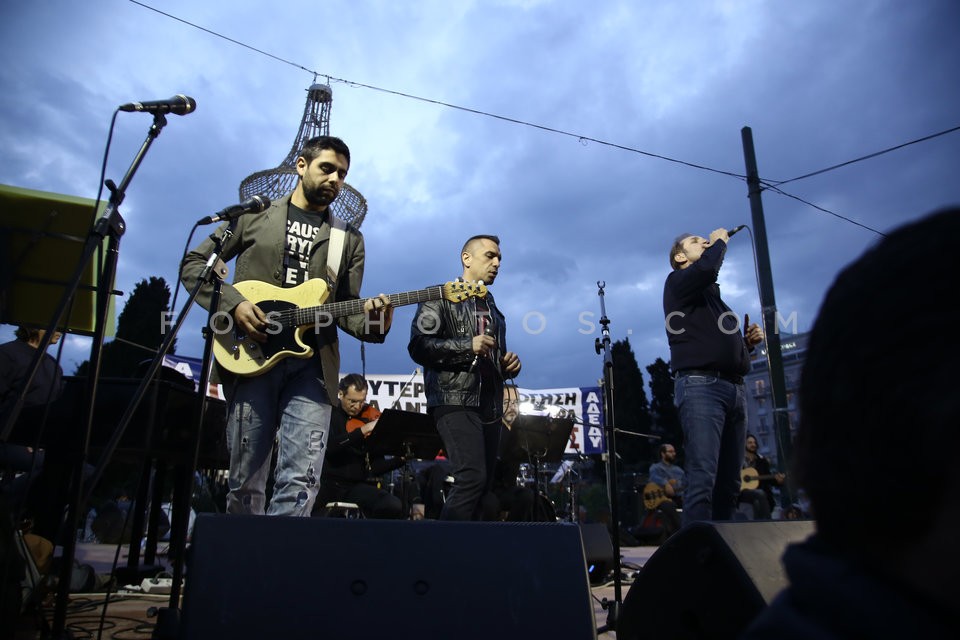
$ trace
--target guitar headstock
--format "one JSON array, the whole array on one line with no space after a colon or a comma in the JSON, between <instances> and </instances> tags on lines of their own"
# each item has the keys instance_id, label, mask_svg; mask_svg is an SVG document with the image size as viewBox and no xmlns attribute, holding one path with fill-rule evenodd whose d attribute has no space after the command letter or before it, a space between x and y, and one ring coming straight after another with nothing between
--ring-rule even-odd
<instances>
[{"instance_id":1,"label":"guitar headstock","mask_svg":"<svg viewBox=\"0 0 960 640\"><path fill-rule=\"evenodd\" d=\"M458 303L473 297L485 297L487 293L485 285L481 282L452 281L442 285L443 295L444 299L450 302Z\"/></svg>"}]
</instances>

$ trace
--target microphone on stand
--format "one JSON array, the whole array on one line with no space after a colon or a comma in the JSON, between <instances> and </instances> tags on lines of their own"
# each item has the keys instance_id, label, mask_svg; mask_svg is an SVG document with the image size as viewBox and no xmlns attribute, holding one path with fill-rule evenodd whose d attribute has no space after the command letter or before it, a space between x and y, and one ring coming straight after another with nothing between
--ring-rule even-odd
<instances>
[{"instance_id":1,"label":"microphone on stand","mask_svg":"<svg viewBox=\"0 0 960 640\"><path fill-rule=\"evenodd\" d=\"M743 229L748 225L743 224L738 226L737 226L732 229L728 231L728 237L731 237Z\"/></svg>"},{"instance_id":2,"label":"microphone on stand","mask_svg":"<svg viewBox=\"0 0 960 640\"><path fill-rule=\"evenodd\" d=\"M408 387L413 381L415 377L421 373L421 369L418 367L414 369L414 370L410 378L401 386L396 399L393 404L388 408L392 409L396 409L399 407L401 399L404 389Z\"/></svg>"},{"instance_id":3,"label":"microphone on stand","mask_svg":"<svg viewBox=\"0 0 960 640\"><path fill-rule=\"evenodd\" d=\"M149 101L128 103L120 106L117 110L128 112L143 112L157 114L163 114L170 113L178 115L184 115L193 112L196 107L196 101L190 97L182 94L178 94L167 100Z\"/></svg>"},{"instance_id":4,"label":"microphone on stand","mask_svg":"<svg viewBox=\"0 0 960 640\"><path fill-rule=\"evenodd\" d=\"M255 195L239 204L232 205L211 216L206 216L198 221L197 225L204 225L226 220L232 220L242 215L249 213L260 213L270 206L271 203L269 197L262 195Z\"/></svg>"}]
</instances>

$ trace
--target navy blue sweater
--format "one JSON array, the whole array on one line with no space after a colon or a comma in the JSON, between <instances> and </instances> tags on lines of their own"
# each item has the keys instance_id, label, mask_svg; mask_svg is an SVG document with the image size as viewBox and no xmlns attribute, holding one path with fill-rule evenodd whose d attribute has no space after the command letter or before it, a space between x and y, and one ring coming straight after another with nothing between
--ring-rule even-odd
<instances>
[{"instance_id":1,"label":"navy blue sweater","mask_svg":"<svg viewBox=\"0 0 960 640\"><path fill-rule=\"evenodd\" d=\"M671 353L671 366L674 371L689 369L711 370L733 375L743 375L749 371L750 363L749 353L741 331L739 319L722 300L717 280L727 245L721 240L706 249L698 260L686 268L673 271L666 278L663 296L665 326Z\"/></svg>"}]
</instances>

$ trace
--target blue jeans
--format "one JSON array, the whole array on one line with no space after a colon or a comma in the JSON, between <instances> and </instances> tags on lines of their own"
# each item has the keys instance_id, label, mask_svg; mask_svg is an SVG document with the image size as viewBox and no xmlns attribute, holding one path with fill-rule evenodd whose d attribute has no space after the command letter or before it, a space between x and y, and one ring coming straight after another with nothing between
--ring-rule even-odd
<instances>
[{"instance_id":1,"label":"blue jeans","mask_svg":"<svg viewBox=\"0 0 960 640\"><path fill-rule=\"evenodd\" d=\"M740 488L740 470L744 454L747 422L744 386L711 376L697 375L679 375L675 381L674 398L683 431L686 479L683 503L682 521L684 525L694 521L731 520L736 509Z\"/></svg>"},{"instance_id":2,"label":"blue jeans","mask_svg":"<svg viewBox=\"0 0 960 640\"><path fill-rule=\"evenodd\" d=\"M227 512L233 514L265 514L265 492L275 440L278 446L274 488L267 515L309 516L318 491L318 483L325 453L332 408L324 385L320 361L315 357L304 359L288 357L266 372L255 377L239 378L232 384L225 386L229 406L227 421L227 443L230 454L230 466L228 478Z\"/></svg>"},{"instance_id":3,"label":"blue jeans","mask_svg":"<svg viewBox=\"0 0 960 640\"><path fill-rule=\"evenodd\" d=\"M500 420L486 424L477 411L463 410L445 414L437 420L437 430L441 436L454 480L453 485L446 499L440 516L441 520L478 520L482 518L482 498L491 490L500 434Z\"/></svg>"}]
</instances>

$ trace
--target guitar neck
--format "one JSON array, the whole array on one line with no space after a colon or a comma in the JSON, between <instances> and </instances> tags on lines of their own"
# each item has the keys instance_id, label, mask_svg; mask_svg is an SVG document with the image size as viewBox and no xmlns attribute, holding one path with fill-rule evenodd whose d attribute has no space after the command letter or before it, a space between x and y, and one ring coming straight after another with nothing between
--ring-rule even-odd
<instances>
[{"instance_id":1,"label":"guitar neck","mask_svg":"<svg viewBox=\"0 0 960 640\"><path fill-rule=\"evenodd\" d=\"M309 307L298 308L293 316L291 324L295 326L314 324L318 318L330 318L334 319L346 316L363 314L366 298L341 301ZM396 307L403 306L441 299L443 295L443 285L438 285L423 289L398 293L388 294L392 305Z\"/></svg>"},{"instance_id":2,"label":"guitar neck","mask_svg":"<svg viewBox=\"0 0 960 640\"><path fill-rule=\"evenodd\" d=\"M749 473L749 470L745 470L741 475L742 481L761 481L765 480L774 479L778 476L774 473L769 474L759 475L755 473Z\"/></svg>"}]
</instances>

